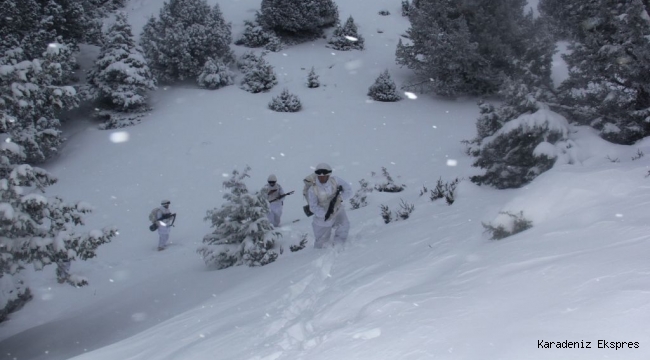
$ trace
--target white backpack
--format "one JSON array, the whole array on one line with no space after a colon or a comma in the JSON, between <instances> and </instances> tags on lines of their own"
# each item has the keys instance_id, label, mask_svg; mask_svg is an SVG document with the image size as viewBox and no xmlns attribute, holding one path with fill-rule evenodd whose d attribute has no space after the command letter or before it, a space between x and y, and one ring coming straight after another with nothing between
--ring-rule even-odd
<instances>
[{"instance_id":1,"label":"white backpack","mask_svg":"<svg viewBox=\"0 0 650 360\"><path fill-rule=\"evenodd\" d=\"M157 215L159 208L157 207L150 212L149 217L150 222L154 223L158 220Z\"/></svg>"}]
</instances>

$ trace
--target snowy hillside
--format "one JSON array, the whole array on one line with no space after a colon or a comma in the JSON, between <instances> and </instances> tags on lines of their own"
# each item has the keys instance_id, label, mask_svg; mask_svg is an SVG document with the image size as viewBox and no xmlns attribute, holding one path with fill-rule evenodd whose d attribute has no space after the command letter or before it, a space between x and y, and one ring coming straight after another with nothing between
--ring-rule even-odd
<instances>
[{"instance_id":1,"label":"snowy hillside","mask_svg":"<svg viewBox=\"0 0 650 360\"><path fill-rule=\"evenodd\" d=\"M266 54L280 81L269 93L251 94L234 85L213 91L200 89L192 82L160 87L151 95L153 111L141 124L118 131L102 131L88 118L66 125L67 142L58 158L43 166L60 180L47 194L91 203L96 210L87 219L87 228L117 225L120 235L99 250L96 259L72 263L72 271L86 277L91 285L80 288L57 284L53 267L28 274L34 299L0 325L0 359L171 359L277 360L382 359L419 360L430 359L581 360L604 359L637 360L650 359L650 228L645 208L650 202L650 156L632 160L639 152L650 154L650 141L622 147L601 140L592 129L573 127L573 164L559 164L521 189L501 190L473 185L467 178L477 172L460 141L475 137L476 98L452 100L422 94L393 103L374 102L365 94L380 73L387 69L398 86L408 80L412 72L395 64L395 45L409 25L396 0L337 1L341 19L352 15L365 39L366 50L341 52L326 48L327 38ZM252 169L247 188L258 191L272 172L286 191L297 191L285 199L280 242L285 251L274 264L258 268L240 267L209 271L196 251L211 225L203 220L206 212L224 203L222 181L248 164ZM379 183L382 166L406 189L399 193L370 193L367 207L347 211L352 228L345 248L313 249L312 221L303 215L302 180L320 162L330 163L336 174L358 189L360 179ZM147 214L163 199L171 199L171 209L178 214L168 250L156 252L157 234L148 230ZM232 22L234 39L259 8L259 0L219 0L225 19ZM508 219L502 212L523 213L534 227L502 240L490 240L481 223L500 224ZM163 4L163 0L131 0L126 9L136 33ZM304 109L294 114L268 111L268 102L285 88L299 96ZM433 190L438 179L448 182L461 178L453 205L419 194L424 186ZM397 210L402 200L416 207L409 219L385 224L380 215L380 204ZM306 77L312 65L320 77L320 88L307 89ZM306 233L310 241L306 249L295 253L288 251ZM87 67L97 50L86 46L80 60ZM575 348L567 349L548 344L567 341ZM238 56L250 49L231 46Z\"/></svg>"}]
</instances>

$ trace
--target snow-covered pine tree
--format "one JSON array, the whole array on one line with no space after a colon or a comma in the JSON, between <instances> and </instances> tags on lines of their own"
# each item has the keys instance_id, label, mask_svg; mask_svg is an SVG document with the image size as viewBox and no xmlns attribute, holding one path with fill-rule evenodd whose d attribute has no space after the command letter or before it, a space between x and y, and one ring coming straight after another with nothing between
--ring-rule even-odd
<instances>
[{"instance_id":1,"label":"snow-covered pine tree","mask_svg":"<svg viewBox=\"0 0 650 360\"><path fill-rule=\"evenodd\" d=\"M66 203L59 197L45 197L34 190L43 191L46 187L55 183L56 179L42 169L19 163L24 160L24 149L18 144L11 142L1 142L0 147L0 197L2 204L0 208L0 281L3 286L14 285L18 287L9 291L0 291L0 322L10 310L19 308L23 302L29 300L29 290L20 278L20 272L30 263L37 270L56 263L77 260L85 260L95 257L95 251L99 246L108 242L117 234L117 229L108 226L102 230L93 230L87 233L75 233L74 228L84 224L83 215L91 212L91 207L82 201L75 204ZM62 280L76 286L87 285L86 279L73 275ZM11 119L5 115L1 115L0 126L5 129Z\"/></svg>"},{"instance_id":2,"label":"snow-covered pine tree","mask_svg":"<svg viewBox=\"0 0 650 360\"><path fill-rule=\"evenodd\" d=\"M342 27L341 26L337 26L328 42L328 47L341 51L346 51L354 49L359 50L364 50L364 38L359 33L356 25L352 16L350 16Z\"/></svg>"},{"instance_id":3,"label":"snow-covered pine tree","mask_svg":"<svg viewBox=\"0 0 650 360\"><path fill-rule=\"evenodd\" d=\"M259 61L255 62L252 62L252 66L246 69L241 83L240 88L246 91L253 93L265 92L269 90L278 83L273 66L267 63L263 57L259 57Z\"/></svg>"},{"instance_id":4,"label":"snow-covered pine tree","mask_svg":"<svg viewBox=\"0 0 650 360\"><path fill-rule=\"evenodd\" d=\"M313 65L307 77L307 86L310 88L316 88L320 86L319 76L318 76L315 71L315 67L314 69Z\"/></svg>"},{"instance_id":5,"label":"snow-covered pine tree","mask_svg":"<svg viewBox=\"0 0 650 360\"><path fill-rule=\"evenodd\" d=\"M288 89L284 88L280 95L273 97L272 101L268 105L269 109L278 112L296 112L301 111L302 105L299 99L296 95L289 93Z\"/></svg>"},{"instance_id":6,"label":"snow-covered pine tree","mask_svg":"<svg viewBox=\"0 0 650 360\"><path fill-rule=\"evenodd\" d=\"M200 87L210 89L215 89L234 84L234 75L226 65L220 60L216 60L209 58L206 62L201 72L197 78L197 83Z\"/></svg>"},{"instance_id":7,"label":"snow-covered pine tree","mask_svg":"<svg viewBox=\"0 0 650 360\"><path fill-rule=\"evenodd\" d=\"M156 89L156 82L142 54L142 50L136 43L131 30L126 13L117 11L114 23L108 29L104 35L100 54L88 76L88 82L94 89L95 95L107 109L126 112L143 109L147 105L146 91Z\"/></svg>"},{"instance_id":8,"label":"snow-covered pine tree","mask_svg":"<svg viewBox=\"0 0 650 360\"><path fill-rule=\"evenodd\" d=\"M376 101L389 102L393 102L401 100L401 96L396 92L396 86L387 70L381 73L377 79L376 79L374 84L370 86L367 95Z\"/></svg>"},{"instance_id":9,"label":"snow-covered pine tree","mask_svg":"<svg viewBox=\"0 0 650 360\"><path fill-rule=\"evenodd\" d=\"M405 66L414 71L421 82L408 85L407 88L417 88L421 91L431 91L444 96L452 96L460 94L473 94L487 92L491 88L484 77L481 70L488 67L488 62L478 54L478 45L472 41L470 32L464 16L459 12L457 2L452 0L420 0L420 7L412 7L409 18L411 26L407 31L410 42L405 45L400 38L396 50L396 60L399 65Z\"/></svg>"},{"instance_id":10,"label":"snow-covered pine tree","mask_svg":"<svg viewBox=\"0 0 650 360\"><path fill-rule=\"evenodd\" d=\"M338 9L333 0L315 0L311 1L295 0L262 0L260 13L261 19L265 26L279 33L284 34L301 36L317 34L321 33L323 28L329 27L335 25L338 21Z\"/></svg>"},{"instance_id":11,"label":"snow-covered pine tree","mask_svg":"<svg viewBox=\"0 0 650 360\"><path fill-rule=\"evenodd\" d=\"M277 36L273 30L265 28L261 23L261 16L259 12L256 12L255 21L244 20L245 27L241 38L235 41L235 45L241 45L252 48L263 47L270 51L279 51L282 47L281 41Z\"/></svg>"},{"instance_id":12,"label":"snow-covered pine tree","mask_svg":"<svg viewBox=\"0 0 650 360\"><path fill-rule=\"evenodd\" d=\"M5 122L2 132L8 134L11 140L23 147L26 162L32 164L42 162L56 154L60 145L64 141L60 129L60 123L56 116L59 110L71 109L78 106L78 97L75 89L70 86L57 86L63 83L64 72L60 63L52 61L69 52L68 46L60 44L51 44L46 50L42 59L25 60L24 54L19 47L6 52L0 58L0 65L3 69L0 73L0 109L10 120Z\"/></svg>"},{"instance_id":13,"label":"snow-covered pine tree","mask_svg":"<svg viewBox=\"0 0 650 360\"><path fill-rule=\"evenodd\" d=\"M243 73L249 72L249 69L256 67L259 62L263 60L264 53L266 52L262 52L259 56L253 51L248 51L238 58L236 64L237 68Z\"/></svg>"},{"instance_id":14,"label":"snow-covered pine tree","mask_svg":"<svg viewBox=\"0 0 650 360\"><path fill-rule=\"evenodd\" d=\"M207 211L205 219L211 221L213 232L204 236L203 245L196 250L203 258L207 266L219 269L240 265L261 266L271 263L277 259L278 253L274 250L276 241L281 234L275 230L266 217L269 210L267 202L260 193L250 194L244 181L251 169L247 166L242 173L234 169L231 178L223 182L223 187L229 191L222 197L226 200L222 207Z\"/></svg>"},{"instance_id":15,"label":"snow-covered pine tree","mask_svg":"<svg viewBox=\"0 0 650 360\"><path fill-rule=\"evenodd\" d=\"M413 70L421 81L410 85L425 90L429 89L441 95L474 94L491 94L497 92L506 77L511 75L514 70L513 65L520 61L521 51L527 40L521 30L524 15L525 0L480 0L469 2L461 2L450 0L420 0L410 11L411 28L407 31L410 40L410 44L399 43L396 53L397 63Z\"/></svg>"},{"instance_id":16,"label":"snow-covered pine tree","mask_svg":"<svg viewBox=\"0 0 650 360\"><path fill-rule=\"evenodd\" d=\"M586 6L576 9L578 19L584 19L581 24L573 24L573 35L578 40L570 46L570 51L563 56L569 67L569 78L561 85L559 97L562 111L568 112L572 120L595 127L604 139L621 144L630 144L650 134L650 47L647 40L650 35L650 4L641 0L604 0L599 2L597 7Z\"/></svg>"},{"instance_id":17,"label":"snow-covered pine tree","mask_svg":"<svg viewBox=\"0 0 650 360\"><path fill-rule=\"evenodd\" d=\"M555 46L554 41L544 22L535 20L530 13L521 27L522 33L527 34L528 40L523 49L519 49L521 61L514 64L513 73L502 86L499 94L503 101L498 108L486 103L479 103L480 115L476 123L477 137L468 143L468 154L478 157L473 165L487 170L485 174L470 178L475 183L492 185L499 188L518 187L530 182L538 175L552 167L558 155L566 151L566 146L572 142L568 137L568 125L566 119L550 110L547 104L556 101L552 90L551 73L551 64ZM546 148L550 150L541 151Z\"/></svg>"},{"instance_id":18,"label":"snow-covered pine tree","mask_svg":"<svg viewBox=\"0 0 650 360\"><path fill-rule=\"evenodd\" d=\"M225 21L217 3L211 9L205 0L170 0L161 8L158 20L152 16L144 27L140 42L150 66L159 80L170 81L180 80L197 77L208 58L221 59L226 65L235 59L229 45L231 41L231 25Z\"/></svg>"}]
</instances>

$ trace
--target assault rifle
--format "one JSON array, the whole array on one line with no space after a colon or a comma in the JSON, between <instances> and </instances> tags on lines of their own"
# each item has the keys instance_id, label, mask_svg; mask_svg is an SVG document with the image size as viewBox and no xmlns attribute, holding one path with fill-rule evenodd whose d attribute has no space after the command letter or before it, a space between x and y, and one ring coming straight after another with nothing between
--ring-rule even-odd
<instances>
[{"instance_id":1,"label":"assault rifle","mask_svg":"<svg viewBox=\"0 0 650 360\"><path fill-rule=\"evenodd\" d=\"M294 193L294 191L290 191L290 192L284 194L279 196L279 197L268 202L270 203L283 199L284 197L290 195Z\"/></svg>"},{"instance_id":2,"label":"assault rifle","mask_svg":"<svg viewBox=\"0 0 650 360\"><path fill-rule=\"evenodd\" d=\"M149 231L154 231L158 229L159 226L158 223L160 220L164 220L170 218L172 218L172 223L168 226L173 227L175 222L176 217L176 213L171 213L169 214L163 214L163 216L155 222L151 224L149 228L151 230Z\"/></svg>"},{"instance_id":3,"label":"assault rifle","mask_svg":"<svg viewBox=\"0 0 650 360\"><path fill-rule=\"evenodd\" d=\"M332 214L333 214L336 203L341 192L343 192L343 188L340 184L337 189L337 191L334 197L330 202L327 212L325 216L325 221L327 221Z\"/></svg>"}]
</instances>

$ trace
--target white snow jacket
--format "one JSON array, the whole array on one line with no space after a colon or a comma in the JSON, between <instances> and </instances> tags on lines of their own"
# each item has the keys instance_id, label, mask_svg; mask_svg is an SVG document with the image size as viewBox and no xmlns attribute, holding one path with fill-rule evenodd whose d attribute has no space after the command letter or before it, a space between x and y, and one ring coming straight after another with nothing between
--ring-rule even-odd
<instances>
[{"instance_id":1,"label":"white snow jacket","mask_svg":"<svg viewBox=\"0 0 650 360\"><path fill-rule=\"evenodd\" d=\"M314 222L322 223L322 225L331 225L335 216L342 208L342 202L352 197L352 190L350 184L346 181L336 176L330 175L328 180L324 185L317 180L308 192L308 195L310 211L314 214ZM334 212L326 222L324 219L331 201L335 195L339 184L343 189L335 206Z\"/></svg>"},{"instance_id":2,"label":"white snow jacket","mask_svg":"<svg viewBox=\"0 0 650 360\"><path fill-rule=\"evenodd\" d=\"M276 204L276 207L278 204L282 204L282 200L275 201L271 203L274 200L285 194L284 190L279 183L274 184L276 185L271 186L267 184L261 189L261 193L264 198L269 201L271 205Z\"/></svg>"}]
</instances>

